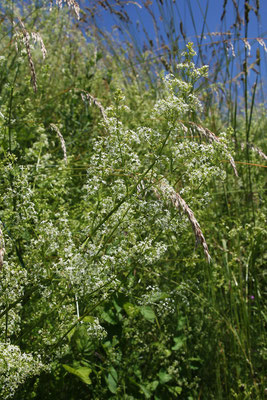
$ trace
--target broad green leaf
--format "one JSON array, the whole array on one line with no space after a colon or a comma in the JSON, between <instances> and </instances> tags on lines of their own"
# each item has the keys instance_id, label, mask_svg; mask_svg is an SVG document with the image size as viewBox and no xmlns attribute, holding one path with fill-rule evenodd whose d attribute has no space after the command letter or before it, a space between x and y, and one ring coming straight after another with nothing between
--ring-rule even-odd
<instances>
[{"instance_id":1,"label":"broad green leaf","mask_svg":"<svg viewBox=\"0 0 267 400\"><path fill-rule=\"evenodd\" d=\"M142 391L147 399L151 399L152 394L148 389L148 388L141 384L139 384L139 386Z\"/></svg>"},{"instance_id":2,"label":"broad green leaf","mask_svg":"<svg viewBox=\"0 0 267 400\"><path fill-rule=\"evenodd\" d=\"M158 374L160 381L161 385L162 384L169 382L172 378L173 377L164 371L160 371Z\"/></svg>"},{"instance_id":3,"label":"broad green leaf","mask_svg":"<svg viewBox=\"0 0 267 400\"><path fill-rule=\"evenodd\" d=\"M79 324L75 329L75 331L71 338L71 343L74 348L79 352L83 353L84 352L90 352L92 349L92 343L87 331L86 326L85 324Z\"/></svg>"},{"instance_id":4,"label":"broad green leaf","mask_svg":"<svg viewBox=\"0 0 267 400\"><path fill-rule=\"evenodd\" d=\"M180 317L178 321L177 329L180 330L182 330L184 327L186 323L186 318L184 317Z\"/></svg>"},{"instance_id":5,"label":"broad green leaf","mask_svg":"<svg viewBox=\"0 0 267 400\"><path fill-rule=\"evenodd\" d=\"M178 395L182 393L182 388L178 386L172 387L174 386L169 386L167 387L169 392L173 394L177 394Z\"/></svg>"},{"instance_id":6,"label":"broad green leaf","mask_svg":"<svg viewBox=\"0 0 267 400\"><path fill-rule=\"evenodd\" d=\"M89 385L92 383L90 378L89 377L89 376L92 371L90 368L86 367L74 368L65 364L62 364L65 370L74 375L78 376L84 383Z\"/></svg>"},{"instance_id":7,"label":"broad green leaf","mask_svg":"<svg viewBox=\"0 0 267 400\"><path fill-rule=\"evenodd\" d=\"M123 308L114 300L113 299L113 304L118 314L121 310Z\"/></svg>"},{"instance_id":8,"label":"broad green leaf","mask_svg":"<svg viewBox=\"0 0 267 400\"><path fill-rule=\"evenodd\" d=\"M151 295L151 301L156 302L160 300L162 300L170 296L168 294L164 292L159 292L161 293L156 293Z\"/></svg>"},{"instance_id":9,"label":"broad green leaf","mask_svg":"<svg viewBox=\"0 0 267 400\"><path fill-rule=\"evenodd\" d=\"M152 389L150 390L155 391L159 384L159 382L160 381L156 380L152 382L148 385L149 389Z\"/></svg>"},{"instance_id":10,"label":"broad green leaf","mask_svg":"<svg viewBox=\"0 0 267 400\"><path fill-rule=\"evenodd\" d=\"M95 317L91 316L85 316L82 320L83 322L88 323L94 323L95 321Z\"/></svg>"},{"instance_id":11,"label":"broad green leaf","mask_svg":"<svg viewBox=\"0 0 267 400\"><path fill-rule=\"evenodd\" d=\"M140 309L141 313L144 317L147 320L151 322L155 322L154 321L156 317L156 316L152 308L148 306L142 306Z\"/></svg>"},{"instance_id":12,"label":"broad green leaf","mask_svg":"<svg viewBox=\"0 0 267 400\"><path fill-rule=\"evenodd\" d=\"M106 379L108 386L108 387L111 392L111 393L116 394L117 390L117 382L118 378L116 370L112 367Z\"/></svg>"},{"instance_id":13,"label":"broad green leaf","mask_svg":"<svg viewBox=\"0 0 267 400\"><path fill-rule=\"evenodd\" d=\"M134 317L138 314L139 310L138 307L137 307L131 303L128 302L123 304L123 308L129 317Z\"/></svg>"},{"instance_id":14,"label":"broad green leaf","mask_svg":"<svg viewBox=\"0 0 267 400\"><path fill-rule=\"evenodd\" d=\"M174 340L175 344L172 348L172 350L178 350L183 346L185 341L185 337L184 336L182 337L175 337Z\"/></svg>"},{"instance_id":15,"label":"broad green leaf","mask_svg":"<svg viewBox=\"0 0 267 400\"><path fill-rule=\"evenodd\" d=\"M117 322L115 318L114 319L114 314L111 312L109 312L103 311L101 315L101 318L105 320L107 322L113 325L115 325Z\"/></svg>"}]
</instances>

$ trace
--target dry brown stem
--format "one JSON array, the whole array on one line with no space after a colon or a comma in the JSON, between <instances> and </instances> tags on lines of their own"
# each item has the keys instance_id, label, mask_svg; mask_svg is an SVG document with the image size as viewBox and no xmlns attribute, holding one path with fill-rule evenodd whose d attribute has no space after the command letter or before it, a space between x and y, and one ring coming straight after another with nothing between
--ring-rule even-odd
<instances>
[{"instance_id":1,"label":"dry brown stem","mask_svg":"<svg viewBox=\"0 0 267 400\"><path fill-rule=\"evenodd\" d=\"M74 11L78 20L80 17L80 8L78 2L74 0L65 0L66 4L67 2L68 7L74 9ZM63 4L63 0L56 0L55 2L58 7L61 8L62 8ZM50 11L52 8L53 4L53 0L50 0Z\"/></svg>"},{"instance_id":2,"label":"dry brown stem","mask_svg":"<svg viewBox=\"0 0 267 400\"><path fill-rule=\"evenodd\" d=\"M107 121L107 116L104 108L100 102L93 96L89 93L85 91L82 91L81 96L83 101L88 100L90 105L92 104L96 105L99 109L105 122Z\"/></svg>"},{"instance_id":3,"label":"dry brown stem","mask_svg":"<svg viewBox=\"0 0 267 400\"><path fill-rule=\"evenodd\" d=\"M267 157L265 153L259 148L253 144L251 143L247 143L247 146L253 151L259 155L265 160L267 160ZM241 148L243 151L246 146L244 143L241 143Z\"/></svg>"},{"instance_id":4,"label":"dry brown stem","mask_svg":"<svg viewBox=\"0 0 267 400\"><path fill-rule=\"evenodd\" d=\"M18 16L19 23L21 27L22 31L25 41L25 45L27 53L28 59L31 75L31 80L33 87L35 93L37 90L37 81L34 64L33 61L30 48L30 36L27 30L26 29L24 24L20 18Z\"/></svg>"},{"instance_id":5,"label":"dry brown stem","mask_svg":"<svg viewBox=\"0 0 267 400\"><path fill-rule=\"evenodd\" d=\"M56 132L60 140L62 149L63 151L65 164L67 164L67 158L66 147L64 138L59 129L55 124L50 124L50 128Z\"/></svg>"},{"instance_id":6,"label":"dry brown stem","mask_svg":"<svg viewBox=\"0 0 267 400\"><path fill-rule=\"evenodd\" d=\"M172 204L175 208L180 209L186 214L190 222L195 235L197 245L200 242L204 251L207 261L210 262L211 258L208 250L208 246L199 224L195 217L193 212L182 197L170 186L164 181L161 181L159 185L159 190L156 187L153 187L153 191L159 199L161 197L159 191L169 200L170 200Z\"/></svg>"}]
</instances>

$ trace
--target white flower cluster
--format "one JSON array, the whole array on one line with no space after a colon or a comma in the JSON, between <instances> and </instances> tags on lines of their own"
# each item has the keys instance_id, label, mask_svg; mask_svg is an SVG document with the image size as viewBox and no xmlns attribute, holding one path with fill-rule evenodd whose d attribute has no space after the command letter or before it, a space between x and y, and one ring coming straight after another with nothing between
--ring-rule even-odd
<instances>
[{"instance_id":1,"label":"white flower cluster","mask_svg":"<svg viewBox=\"0 0 267 400\"><path fill-rule=\"evenodd\" d=\"M175 300L171 293L167 294L167 293L161 291L159 287L150 285L146 287L146 292L142 296L138 303L142 306L143 305L152 305L156 306L157 314L162 316L167 314L171 314L175 313L176 308L175 305Z\"/></svg>"},{"instance_id":2,"label":"white flower cluster","mask_svg":"<svg viewBox=\"0 0 267 400\"><path fill-rule=\"evenodd\" d=\"M216 177L222 180L225 180L225 172L222 165L218 164L218 160L223 157L228 158L228 154L224 146L217 142L210 144L194 142L185 138L182 143L177 143L173 145L174 166L181 164L185 167L183 178L184 182L188 183L188 188L194 189L195 185L199 185L203 183L208 183L212 178Z\"/></svg>"},{"instance_id":3,"label":"white flower cluster","mask_svg":"<svg viewBox=\"0 0 267 400\"><path fill-rule=\"evenodd\" d=\"M163 116L168 120L170 127L173 128L172 123L175 122L177 123L177 119L183 119L189 112L198 111L202 110L202 106L198 98L194 95L193 90L193 86L191 82L186 82L177 77L172 74L168 74L164 79L165 94L164 98L157 101L154 107L152 115L155 119L162 118ZM201 71L197 70L195 71L199 72L195 74L195 80L204 75Z\"/></svg>"},{"instance_id":4,"label":"white flower cluster","mask_svg":"<svg viewBox=\"0 0 267 400\"><path fill-rule=\"evenodd\" d=\"M87 323L85 321L86 326L86 330L89 336L93 338L95 338L99 340L103 339L106 337L107 333L104 328L100 325L98 318L94 318L93 322Z\"/></svg>"},{"instance_id":5,"label":"white flower cluster","mask_svg":"<svg viewBox=\"0 0 267 400\"><path fill-rule=\"evenodd\" d=\"M22 353L18 346L15 346L8 343L0 343L0 394L2 399L4 400L12 398L16 390L27 378L40 374L41 371L45 369L43 364L38 356L34 356L31 354Z\"/></svg>"},{"instance_id":6,"label":"white flower cluster","mask_svg":"<svg viewBox=\"0 0 267 400\"><path fill-rule=\"evenodd\" d=\"M201 137L199 142L188 136L197 125L188 121L192 112L196 113L202 108L193 90L193 83L206 73L206 69L198 70L190 64L191 60L189 56L182 68L188 75L188 80L183 81L171 75L165 78L164 97L155 103L145 123L133 122L130 127L124 113L129 113L122 95L116 95L115 106L103 112L102 133L94 141L85 185L82 189L79 203L74 210L68 202L69 187L74 189L66 167L59 171L41 166L44 160L50 165L49 151L43 158L39 155L49 146L45 133L41 130L39 139L27 154L28 159L34 160L38 173L33 177L31 168L15 168L11 158L2 168L3 194L1 215L8 230L3 229L6 250L0 284L1 317L0 324L2 342L15 336L23 335L24 345L42 355L49 353L51 359L59 357L66 352L67 333L80 321L79 316L87 313L96 306L100 298L104 299L117 290L126 276L137 267L150 267L161 263L169 250L180 251L178 237L188 228L187 217L191 223L196 237L208 255L207 245L193 212L186 202L193 202L197 187L208 182L213 176L223 178L223 171L218 165L219 156L229 158L226 137L217 138L211 132L206 135L206 143ZM30 375L38 373L43 367L41 362L30 355L22 353L17 346L1 344L0 351L3 361L0 365L3 370L2 385L4 394L11 393ZM172 297L153 287L148 289L142 300L142 304L156 304L161 314L175 312ZM102 339L106 333L96 319L89 323L84 322L89 336ZM209 195L206 191L202 203L206 205ZM186 201L180 196L181 191L187 197ZM27 319L21 318L22 314L27 315ZM203 137L207 132L202 128Z\"/></svg>"}]
</instances>

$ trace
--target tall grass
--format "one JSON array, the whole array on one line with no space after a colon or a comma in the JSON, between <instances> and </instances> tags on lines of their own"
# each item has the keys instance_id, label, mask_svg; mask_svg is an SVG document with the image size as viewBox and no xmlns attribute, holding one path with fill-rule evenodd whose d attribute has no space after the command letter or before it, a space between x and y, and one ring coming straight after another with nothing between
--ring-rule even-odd
<instances>
[{"instance_id":1,"label":"tall grass","mask_svg":"<svg viewBox=\"0 0 267 400\"><path fill-rule=\"evenodd\" d=\"M264 140L264 110L266 86L265 74L266 68L266 49L264 39L265 32L261 31L261 8L259 2L227 1L221 2L220 31L210 32L208 17L209 7L214 7L213 2L186 1L155 1L119 2L114 3L107 1L99 2L94 11L101 12L101 8L113 18L118 34L113 36L107 33L99 16L88 9L89 29L91 23L94 28L91 32L99 47L113 55L117 68L124 75L127 94L127 82L134 82L142 90L158 92L155 77L163 71L178 74L176 64L180 62L180 55L185 43L194 40L198 54L197 61L200 65L208 64L210 68L209 77L203 80L200 87L204 109L204 119L206 126L216 133L223 129L228 129L229 140L233 141L234 157L238 164L239 179L235 180L229 173L222 188L213 187L214 197L214 214L216 222L206 221L208 225L212 223L212 230L207 229L214 247L215 260L207 268L204 298L200 302L208 302L210 311L214 316L214 331L209 338L215 345L214 365L216 378L216 399L237 398L237 399L264 398L264 383L263 367L258 364L256 352L264 344L264 318L255 316L263 306L263 287L261 283L261 270L263 266L262 243L266 238L261 218L264 212L264 206L261 199L267 189L261 185L265 167L259 156L266 151ZM127 12L126 4L137 9L138 25L141 32L139 40L135 22ZM258 37L248 37L251 20L258 21ZM190 17L190 23L194 31L194 37L188 35L189 31L183 20L185 8ZM154 30L152 33L147 31L148 17ZM195 16L196 11L202 14L201 26ZM253 146L263 147L257 155L252 150ZM246 364L246 369L240 368L240 364ZM222 195L215 193L222 189Z\"/></svg>"},{"instance_id":2,"label":"tall grass","mask_svg":"<svg viewBox=\"0 0 267 400\"><path fill-rule=\"evenodd\" d=\"M34 390L30 379L16 392L18 384L14 385L14 398L45 398L44 386L54 398L118 398L193 399L262 399L264 395L265 313L263 271L266 260L265 193L266 146L264 136L267 126L264 104L264 66L266 49L260 29L260 2L221 1L220 31L210 32L208 21L209 8L214 3L189 0L184 3L170 0L92 1L80 10L80 20L73 22L73 16L59 18L55 11L49 17L47 4L15 9L15 1L8 2L2 37L8 50L1 80L1 99L6 116L3 123L3 177L1 182L7 206L1 208L1 214L8 222L0 233L0 269L3 273L4 297L1 314L5 345L11 340L26 351L42 351L43 359L51 361L58 349L58 362L52 371L34 380ZM187 53L182 54L186 43L193 40L197 51L196 64L210 66L210 74L196 83L193 76L194 68ZM32 47L37 35L29 35L35 24L44 31L48 44L48 63L45 67ZM202 168L197 163L202 156L214 175L198 184L191 180L187 169ZM204 110L192 107L181 116L171 101L175 99L186 105L192 95L199 94ZM184 86L168 86L167 94L161 78L169 73L182 79ZM118 33L112 35L101 25L101 11L113 19ZM223 182L216 178L218 158L207 152L218 146L220 167L225 166L226 176ZM29 74L12 46L16 44L25 47ZM258 19L259 37L248 38L251 18ZM188 217L195 235L195 249L192 244L192 236L180 211ZM164 116L161 100L167 98L173 109ZM138 27L127 7L136 8L140 21ZM77 1L66 1L67 5L78 15ZM176 67L185 58L192 71ZM12 315L19 328L10 335ZM193 38L184 19L185 14L189 15ZM199 242L208 262L201 258L197 249ZM144 15L150 20L154 31L148 30ZM98 317L106 330L108 338L104 339ZM23 77L31 76L33 90ZM93 338L88 333L93 326L97 332ZM186 84L192 84L192 93L186 92ZM196 11L203 15L200 26ZM258 49L250 58L251 46ZM72 374L73 380L66 378L66 371ZM87 386L77 386L78 378ZM164 183L165 172L171 184ZM36 374L44 366L36 365ZM11 286L11 299L6 294ZM55 1L60 9L63 1Z\"/></svg>"},{"instance_id":3,"label":"tall grass","mask_svg":"<svg viewBox=\"0 0 267 400\"><path fill-rule=\"evenodd\" d=\"M152 62L159 67L174 71L179 58L179 54L187 42L193 41L198 54L197 62L209 65L211 70L206 84L217 89L220 83L224 85L223 91L220 96L231 102L235 86L242 86L242 80L246 91L254 84L255 79L250 76L249 85L245 78L248 73L258 77L262 89L264 84L263 74L264 64L266 69L266 55L263 38L266 33L262 29L263 20L261 22L258 2L252 5L246 2L226 1L221 3L221 18L217 25L221 29L212 33L209 28L208 11L212 4L208 1L204 3L198 1L176 2L168 1L162 2L158 0L138 2L120 1L114 3L107 1L95 2L94 7L87 7L88 27L92 26L95 37L100 42L104 39L104 43L108 46L118 61L120 51L127 51L129 55L128 60L132 64L132 68L141 64L143 69L151 73L151 68L146 69L146 64ZM258 22L258 37L248 37L250 20ZM114 21L113 28L118 31L116 44L116 36L111 36L105 28L105 21ZM105 20L101 19L101 7L105 12ZM184 19L186 15L190 27L186 28ZM121 66L125 69L130 69L130 64ZM265 101L263 89L261 90L262 101ZM201 15L202 19L196 18L196 14ZM233 105L228 105L229 112ZM188 35L189 28L193 34ZM131 20L132 14L136 20ZM251 47L253 54L249 55ZM126 11L131 8L131 13ZM255 53L255 45L258 45Z\"/></svg>"}]
</instances>

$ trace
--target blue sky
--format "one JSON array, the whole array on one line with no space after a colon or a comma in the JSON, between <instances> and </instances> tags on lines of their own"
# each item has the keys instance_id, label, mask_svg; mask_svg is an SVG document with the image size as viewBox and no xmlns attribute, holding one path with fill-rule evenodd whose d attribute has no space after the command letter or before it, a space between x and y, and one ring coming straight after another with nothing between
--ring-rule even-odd
<instances>
[{"instance_id":1,"label":"blue sky","mask_svg":"<svg viewBox=\"0 0 267 400\"><path fill-rule=\"evenodd\" d=\"M224 0L151 0L149 7L155 16L157 25L164 41L170 43L171 39L167 37L167 33L164 27L169 26L169 33L172 25L174 29L173 40L177 39L177 43L180 49L185 48L185 42L181 33L181 27L186 35L186 41L190 40L197 44L197 36L211 32L222 32L232 31L231 27L235 20L235 12L232 0L228 0L225 17L221 22ZM145 48L145 44L149 47L147 37L153 40L153 48L156 54L160 54L161 40L157 43L153 21L150 14L142 4L142 0L131 0L129 4L125 4L124 9L130 17L131 23L127 26L108 12L103 10L97 20L99 27L107 32L117 34L119 39L123 41L129 38L128 33L130 33L131 39L135 40L137 45L140 49ZM258 20L253 11L249 13L250 20L248 27L247 41L251 47L249 64L255 61L257 48L259 48L261 57L261 78L267 82L267 54L255 38L263 38L267 47L267 0L260 0L260 14ZM233 45L236 53L240 52L240 57L236 57L235 67L235 73L239 72L241 68L240 61L244 55L245 42L240 38L245 38L244 26L241 27L239 40L229 40L229 54L232 54L231 47ZM209 62L208 49L203 46L213 41L226 39L227 37L216 36L210 37L206 34L206 39L203 39L202 44L204 51L207 55L206 62ZM251 86L254 83L256 78L256 73L251 69L249 75L249 82ZM239 2L243 4L239 8L240 16L244 19L244 2ZM95 4L95 0L86 0L83 2L87 6ZM108 2L113 5L116 11L121 11L114 0ZM249 4L255 8L256 0L250 0ZM164 22L160 20L160 15L164 15ZM121 27L121 31L115 28L116 24ZM204 19L207 22L203 25ZM126 3L126 0L120 2ZM255 69L259 68L255 65Z\"/></svg>"}]
</instances>

